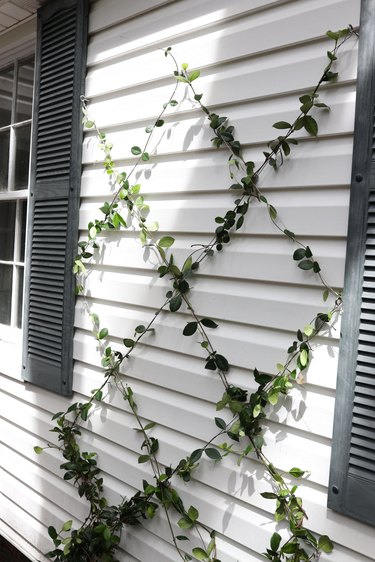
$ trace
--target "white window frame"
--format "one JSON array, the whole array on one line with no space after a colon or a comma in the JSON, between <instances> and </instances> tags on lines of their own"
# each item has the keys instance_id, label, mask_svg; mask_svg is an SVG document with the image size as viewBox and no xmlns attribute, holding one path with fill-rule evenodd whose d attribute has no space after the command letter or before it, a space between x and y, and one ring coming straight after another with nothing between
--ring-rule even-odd
<instances>
[{"instance_id":1,"label":"white window frame","mask_svg":"<svg viewBox=\"0 0 375 562\"><path fill-rule=\"evenodd\" d=\"M24 275L24 261L20 261L14 258L20 257L21 239L21 201L28 201L29 191L29 184L26 189L14 190L14 161L16 148L15 141L16 129L27 124L32 124L32 116L31 119L1 127L0 131L10 130L9 158L8 171L8 191L0 191L0 202L16 201L15 235L13 249L13 259L5 261L1 259L0 264L13 265L12 289L11 325L0 324L0 373L19 377L21 366L22 334L22 327L17 327L19 279L21 267ZM30 21L24 26L20 26L15 30L0 34L0 72L12 67L18 72L18 64L35 56L36 48L36 22ZM13 85L12 118L15 114L16 95L14 96L17 82L15 74ZM29 159L28 182L30 178L30 161ZM35 94L35 82L34 80L33 99ZM22 308L25 301L22 297ZM30 152L32 142L30 139ZM23 37L22 28L25 32ZM25 248L27 242L25 239ZM23 319L23 310L21 315Z\"/></svg>"},{"instance_id":2,"label":"white window frame","mask_svg":"<svg viewBox=\"0 0 375 562\"><path fill-rule=\"evenodd\" d=\"M12 64L0 69L0 72L9 68L13 68L13 84L11 114L11 123L0 128L0 133L10 131L9 150L8 173L8 191L0 191L0 203L5 202L16 202L15 225L12 260L0 260L0 265L5 265L12 266L11 310L9 325L0 323L0 338L6 341L13 341L17 340L21 341L21 327L17 326L19 311L20 284L21 276L24 276L24 268L25 262L21 260L22 230L22 210L21 201L27 202L29 189L30 167L30 160L29 158L28 179L28 183L27 188L16 190L15 185L16 145L16 131L22 127L28 125L32 126L32 118L18 122L14 122L16 114L18 77L19 67L25 60L30 59L35 55L35 51L25 57L19 58L15 58ZM30 141L29 154L31 150L31 133L30 136ZM23 297L21 301L21 306L23 306Z\"/></svg>"}]
</instances>

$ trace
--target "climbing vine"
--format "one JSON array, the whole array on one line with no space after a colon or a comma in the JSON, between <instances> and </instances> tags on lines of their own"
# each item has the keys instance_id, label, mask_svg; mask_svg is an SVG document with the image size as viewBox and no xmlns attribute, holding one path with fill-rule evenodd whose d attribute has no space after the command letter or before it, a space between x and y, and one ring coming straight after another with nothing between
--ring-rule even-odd
<instances>
[{"instance_id":1,"label":"climbing vine","mask_svg":"<svg viewBox=\"0 0 375 562\"><path fill-rule=\"evenodd\" d=\"M55 546L47 556L56 561L87 562L115 562L122 528L126 525L137 525L145 519L152 519L158 511L163 511L179 558L185 561L195 559L207 562L220 562L215 539L215 532L200 521L197 507L185 505L174 483L178 477L188 483L204 456L216 463L227 455L236 454L238 464L252 454L263 466L272 484L272 491L264 492L262 496L275 502L275 522L286 521L290 533L285 541L278 532L273 533L264 557L274 562L318 560L321 552L330 552L334 546L328 536L317 536L306 527L307 516L295 480L303 477L307 471L294 466L284 475L263 452L263 422L281 398L296 386L310 362L313 342L317 335L327 330L342 306L341 294L332 288L323 276L320 266L310 247L302 243L295 234L284 225L274 205L264 196L259 185L260 176L267 166L278 169L298 143L293 133L302 129L315 138L318 133L318 122L311 113L330 109L318 97L321 86L336 79L338 74L332 70L340 48L355 32L349 28L326 34L334 41L333 48L327 52L327 62L315 89L299 97L300 108L293 122L279 121L272 126L282 133L269 142L262 164L256 168L254 161L245 160L241 145L227 117L214 113L202 103L203 94L197 92L195 84L200 75L199 70L189 70L188 64L178 65L169 46L163 53L174 62L175 85L172 92L153 124L146 128L147 139L143 147L133 146L130 152L138 158L128 173L117 171L112 155L112 144L89 116L87 100L82 99L84 127L94 130L104 157L104 168L117 188L112 200L104 202L100 209L103 216L88 223L88 237L80 242L73 269L77 277L77 293L84 295L86 268L100 244L99 236L108 231L129 227L121 212L126 208L132 226L137 225L142 246L150 248L158 258L158 274L170 283L163 302L147 325L136 325L133 333L124 338L122 349L113 349L108 343L109 333L95 313L91 314L94 334L99 345L104 376L101 386L93 390L88 401L71 404L67 410L55 413L53 432L57 434L57 443L35 448L37 454L48 448L57 448L65 459L61 466L65 479L73 482L80 496L86 499L89 507L87 516L81 526L74 528L71 520L64 523L59 531L50 525L48 532ZM287 351L285 362L277 365L278 373L272 375L253 369L257 390L252 393L231 383L229 375L230 360L217 349L211 338L211 332L219 327L213 318L201 316L195 306L191 281L206 260L218 255L231 240L232 233L242 229L252 201L265 205L272 224L295 245L293 259L299 268L315 274L322 285L324 302L330 295L332 303L328 310L321 311L297 332ZM222 216L216 217L213 235L208 243L196 243L183 263L179 265L171 249L175 240L171 235L158 236L158 223L148 223L150 208L141 192L141 185L132 181L137 167L151 159L150 145L157 130L164 126L164 113L168 107L179 105L174 96L180 83L186 85L194 101L205 115L213 132L212 145L228 151L228 165L231 182L230 189L238 194L232 207ZM141 341L157 328L159 315L163 311L176 312L182 308L191 316L181 331L184 337L198 336L205 369L215 372L224 387L216 406L218 412L224 410L230 414L228 422L219 416L214 419L216 431L210 440L170 466L163 465L158 458L159 442L154 434L155 422L146 419L138 410L136 397L123 371L129 358ZM148 463L153 479L143 481L143 488L116 506L109 505L103 493L103 481L95 453L82 451L80 445L82 427L95 403L102 401L109 385L115 385L134 416L142 441L138 464ZM175 518L182 534L174 533Z\"/></svg>"}]
</instances>

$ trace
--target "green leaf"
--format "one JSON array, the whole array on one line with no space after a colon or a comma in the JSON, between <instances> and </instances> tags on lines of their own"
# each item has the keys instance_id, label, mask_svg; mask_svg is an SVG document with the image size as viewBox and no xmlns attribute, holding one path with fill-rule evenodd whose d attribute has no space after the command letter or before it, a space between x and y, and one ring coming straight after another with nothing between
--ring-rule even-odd
<instances>
[{"instance_id":1,"label":"green leaf","mask_svg":"<svg viewBox=\"0 0 375 562\"><path fill-rule=\"evenodd\" d=\"M254 418L257 418L259 415L261 411L261 406L259 403L254 406L253 411L252 413Z\"/></svg>"},{"instance_id":2,"label":"green leaf","mask_svg":"<svg viewBox=\"0 0 375 562\"><path fill-rule=\"evenodd\" d=\"M180 294L176 294L170 301L169 306L171 312L175 312L178 311L182 304L182 298Z\"/></svg>"},{"instance_id":3,"label":"green leaf","mask_svg":"<svg viewBox=\"0 0 375 562\"><path fill-rule=\"evenodd\" d=\"M183 265L182 270L183 273L187 273L192 267L192 262L193 264L192 257L193 256L189 256L185 261Z\"/></svg>"},{"instance_id":4,"label":"green leaf","mask_svg":"<svg viewBox=\"0 0 375 562\"><path fill-rule=\"evenodd\" d=\"M169 236L164 236L166 237L162 237L158 242L158 246L162 247L163 248L168 248L172 246L175 241L175 240L173 237Z\"/></svg>"},{"instance_id":5,"label":"green leaf","mask_svg":"<svg viewBox=\"0 0 375 562\"><path fill-rule=\"evenodd\" d=\"M212 328L217 328L218 326L218 324L211 319L209 318L203 318L202 320L201 318L201 322L205 327Z\"/></svg>"},{"instance_id":6,"label":"green leaf","mask_svg":"<svg viewBox=\"0 0 375 562\"><path fill-rule=\"evenodd\" d=\"M34 448L33 448L35 453L39 455L43 453L43 448L39 446L34 446Z\"/></svg>"},{"instance_id":7,"label":"green leaf","mask_svg":"<svg viewBox=\"0 0 375 562\"><path fill-rule=\"evenodd\" d=\"M203 449L198 449L194 451L193 451L190 456L190 460L193 464L200 460L201 457L203 452Z\"/></svg>"},{"instance_id":8,"label":"green leaf","mask_svg":"<svg viewBox=\"0 0 375 562\"><path fill-rule=\"evenodd\" d=\"M316 121L312 116L306 115L304 118L304 125L305 129L309 134L313 136L317 136L318 132L318 125Z\"/></svg>"},{"instance_id":9,"label":"green leaf","mask_svg":"<svg viewBox=\"0 0 375 562\"><path fill-rule=\"evenodd\" d=\"M305 257L306 253L305 249L303 248L298 248L293 254L293 259L296 261L298 261Z\"/></svg>"},{"instance_id":10,"label":"green leaf","mask_svg":"<svg viewBox=\"0 0 375 562\"><path fill-rule=\"evenodd\" d=\"M294 128L297 131L301 129L304 125L304 117L300 117L295 121ZM289 139L289 141L290 143L292 139Z\"/></svg>"},{"instance_id":11,"label":"green leaf","mask_svg":"<svg viewBox=\"0 0 375 562\"><path fill-rule=\"evenodd\" d=\"M302 478L305 473L306 472L296 467L293 467L293 468L289 470L289 474L294 477L297 478Z\"/></svg>"},{"instance_id":12,"label":"green leaf","mask_svg":"<svg viewBox=\"0 0 375 562\"><path fill-rule=\"evenodd\" d=\"M95 121L87 120L85 123L86 128L90 128L94 127L95 123L93 122Z\"/></svg>"},{"instance_id":13,"label":"green leaf","mask_svg":"<svg viewBox=\"0 0 375 562\"><path fill-rule=\"evenodd\" d=\"M309 94L305 94L299 97L299 102L300 100L301 104L303 104L309 101L310 99L311 101L311 95Z\"/></svg>"},{"instance_id":14,"label":"green leaf","mask_svg":"<svg viewBox=\"0 0 375 562\"><path fill-rule=\"evenodd\" d=\"M200 71L198 70L194 70L188 74L188 79L191 83L192 82L197 79L200 75Z\"/></svg>"},{"instance_id":15,"label":"green leaf","mask_svg":"<svg viewBox=\"0 0 375 562\"><path fill-rule=\"evenodd\" d=\"M333 551L334 546L332 542L328 536L324 535L319 538L318 543L318 549L324 551L322 552L329 553Z\"/></svg>"},{"instance_id":16,"label":"green leaf","mask_svg":"<svg viewBox=\"0 0 375 562\"><path fill-rule=\"evenodd\" d=\"M312 100L310 100L303 103L303 104L300 108L301 112L305 114L308 113L313 106L314 105Z\"/></svg>"},{"instance_id":17,"label":"green leaf","mask_svg":"<svg viewBox=\"0 0 375 562\"><path fill-rule=\"evenodd\" d=\"M306 336L310 337L314 332L314 327L310 324L309 324L305 326L303 331Z\"/></svg>"},{"instance_id":18,"label":"green leaf","mask_svg":"<svg viewBox=\"0 0 375 562\"><path fill-rule=\"evenodd\" d=\"M138 458L138 462L139 464L148 462L150 459L150 455L140 455Z\"/></svg>"},{"instance_id":19,"label":"green leaf","mask_svg":"<svg viewBox=\"0 0 375 562\"><path fill-rule=\"evenodd\" d=\"M194 522L198 519L199 515L199 513L197 509L193 506L190 506L188 510L188 515L190 519Z\"/></svg>"},{"instance_id":20,"label":"green leaf","mask_svg":"<svg viewBox=\"0 0 375 562\"><path fill-rule=\"evenodd\" d=\"M145 332L146 331L146 327L143 325L138 325L135 329L135 333L141 334Z\"/></svg>"},{"instance_id":21,"label":"green leaf","mask_svg":"<svg viewBox=\"0 0 375 562\"><path fill-rule=\"evenodd\" d=\"M269 204L268 211L269 209L269 214L272 220L276 220L277 216L277 211L274 206L270 205Z\"/></svg>"},{"instance_id":22,"label":"green leaf","mask_svg":"<svg viewBox=\"0 0 375 562\"><path fill-rule=\"evenodd\" d=\"M216 426L223 430L227 429L226 428L226 423L222 418L216 417L215 418L215 422Z\"/></svg>"},{"instance_id":23,"label":"green leaf","mask_svg":"<svg viewBox=\"0 0 375 562\"><path fill-rule=\"evenodd\" d=\"M321 269L318 262L314 261L313 264L313 269L314 273L318 273L322 270Z\"/></svg>"},{"instance_id":24,"label":"green leaf","mask_svg":"<svg viewBox=\"0 0 375 562\"><path fill-rule=\"evenodd\" d=\"M183 294L189 291L190 287L189 283L184 279L178 282L178 289L181 294ZM173 273L173 265L171 269Z\"/></svg>"},{"instance_id":25,"label":"green leaf","mask_svg":"<svg viewBox=\"0 0 375 562\"><path fill-rule=\"evenodd\" d=\"M215 539L215 531L214 531L209 535L212 537L207 547L206 553L210 556L215 547L216 544ZM214 562L217 562L217 560L215 557Z\"/></svg>"},{"instance_id":26,"label":"green leaf","mask_svg":"<svg viewBox=\"0 0 375 562\"><path fill-rule=\"evenodd\" d=\"M271 381L273 377L270 375L263 374L259 373L257 369L254 369L254 378L256 382L260 385L264 385Z\"/></svg>"},{"instance_id":27,"label":"green leaf","mask_svg":"<svg viewBox=\"0 0 375 562\"><path fill-rule=\"evenodd\" d=\"M206 455L211 459L216 460L220 460L222 457L220 453L217 449L213 448L206 448L205 451Z\"/></svg>"},{"instance_id":28,"label":"green leaf","mask_svg":"<svg viewBox=\"0 0 375 562\"><path fill-rule=\"evenodd\" d=\"M95 400L100 401L102 400L103 396L103 391L101 390L97 390L99 391L95 392L94 396Z\"/></svg>"},{"instance_id":29,"label":"green leaf","mask_svg":"<svg viewBox=\"0 0 375 562\"><path fill-rule=\"evenodd\" d=\"M156 127L161 127L164 125L165 121L162 119L158 119L155 124Z\"/></svg>"},{"instance_id":30,"label":"green leaf","mask_svg":"<svg viewBox=\"0 0 375 562\"><path fill-rule=\"evenodd\" d=\"M188 83L188 81L184 76L178 75L179 76L175 76L176 80L177 80L184 83Z\"/></svg>"},{"instance_id":31,"label":"green leaf","mask_svg":"<svg viewBox=\"0 0 375 562\"><path fill-rule=\"evenodd\" d=\"M329 291L327 288L323 293L323 301L326 302L329 296Z\"/></svg>"},{"instance_id":32,"label":"green leaf","mask_svg":"<svg viewBox=\"0 0 375 562\"><path fill-rule=\"evenodd\" d=\"M306 349L303 349L300 354L299 357L300 362L303 367L304 367L307 365L308 357L308 353Z\"/></svg>"},{"instance_id":33,"label":"green leaf","mask_svg":"<svg viewBox=\"0 0 375 562\"><path fill-rule=\"evenodd\" d=\"M272 492L264 492L260 494L260 495L266 499L277 499L278 497L278 495Z\"/></svg>"},{"instance_id":34,"label":"green leaf","mask_svg":"<svg viewBox=\"0 0 375 562\"><path fill-rule=\"evenodd\" d=\"M198 547L192 549L192 553L195 557L198 560L203 561L207 561L209 560L209 556L202 548Z\"/></svg>"},{"instance_id":35,"label":"green leaf","mask_svg":"<svg viewBox=\"0 0 375 562\"><path fill-rule=\"evenodd\" d=\"M216 364L215 359L211 358L209 358L204 368L209 370L210 371L215 371L216 369Z\"/></svg>"},{"instance_id":36,"label":"green leaf","mask_svg":"<svg viewBox=\"0 0 375 562\"><path fill-rule=\"evenodd\" d=\"M149 153L148 152L144 152L143 154L142 152L142 160L145 161L149 161L150 159Z\"/></svg>"},{"instance_id":37,"label":"green leaf","mask_svg":"<svg viewBox=\"0 0 375 562\"><path fill-rule=\"evenodd\" d=\"M268 395L268 400L271 405L276 405L278 401L279 397L279 393L277 390L273 389L272 389Z\"/></svg>"},{"instance_id":38,"label":"green leaf","mask_svg":"<svg viewBox=\"0 0 375 562\"><path fill-rule=\"evenodd\" d=\"M135 195L139 193L141 189L141 185L140 184L136 184L131 187L131 191L132 195Z\"/></svg>"},{"instance_id":39,"label":"green leaf","mask_svg":"<svg viewBox=\"0 0 375 562\"><path fill-rule=\"evenodd\" d=\"M278 550L281 540L281 537L276 531L272 536L270 542L271 549L275 552Z\"/></svg>"},{"instance_id":40,"label":"green leaf","mask_svg":"<svg viewBox=\"0 0 375 562\"><path fill-rule=\"evenodd\" d=\"M296 552L298 548L298 544L295 542L289 542L283 546L281 550L283 554L291 554L296 553ZM299 560L304 560L300 558L299 558Z\"/></svg>"},{"instance_id":41,"label":"green leaf","mask_svg":"<svg viewBox=\"0 0 375 562\"><path fill-rule=\"evenodd\" d=\"M86 421L88 417L89 411L93 404L90 402L81 405L81 409L80 413L82 420Z\"/></svg>"},{"instance_id":42,"label":"green leaf","mask_svg":"<svg viewBox=\"0 0 375 562\"><path fill-rule=\"evenodd\" d=\"M103 537L105 541L106 541L110 540L111 536L111 533L109 528L108 527L105 527L104 531L103 529Z\"/></svg>"},{"instance_id":43,"label":"green leaf","mask_svg":"<svg viewBox=\"0 0 375 562\"><path fill-rule=\"evenodd\" d=\"M67 520L63 525L61 530L62 532L66 532L70 531L70 530L72 526L73 522L72 520Z\"/></svg>"},{"instance_id":44,"label":"green leaf","mask_svg":"<svg viewBox=\"0 0 375 562\"><path fill-rule=\"evenodd\" d=\"M192 335L196 332L198 324L196 323L198 322L190 322L188 323L187 323L183 331L183 335L187 336L191 336Z\"/></svg>"},{"instance_id":45,"label":"green leaf","mask_svg":"<svg viewBox=\"0 0 375 562\"><path fill-rule=\"evenodd\" d=\"M182 517L177 523L180 528L185 529L190 529L193 525L193 521L190 520L185 517Z\"/></svg>"},{"instance_id":46,"label":"green leaf","mask_svg":"<svg viewBox=\"0 0 375 562\"><path fill-rule=\"evenodd\" d=\"M281 505L280 508L279 506L275 512L274 517L274 518L276 522L279 522L285 519L286 516L284 508Z\"/></svg>"},{"instance_id":47,"label":"green leaf","mask_svg":"<svg viewBox=\"0 0 375 562\"><path fill-rule=\"evenodd\" d=\"M223 356L219 354L216 354L215 357L215 361L218 369L225 372L229 370L229 364L226 358Z\"/></svg>"},{"instance_id":48,"label":"green leaf","mask_svg":"<svg viewBox=\"0 0 375 562\"><path fill-rule=\"evenodd\" d=\"M139 237L141 244L144 245L147 243L147 234L145 230L141 230Z\"/></svg>"},{"instance_id":49,"label":"green leaf","mask_svg":"<svg viewBox=\"0 0 375 562\"><path fill-rule=\"evenodd\" d=\"M123 341L125 347L130 348L132 348L133 347L135 343L133 339L127 338L126 337Z\"/></svg>"},{"instance_id":50,"label":"green leaf","mask_svg":"<svg viewBox=\"0 0 375 562\"><path fill-rule=\"evenodd\" d=\"M178 535L175 537L177 540L184 541L188 541L191 540L187 537L183 535Z\"/></svg>"},{"instance_id":51,"label":"green leaf","mask_svg":"<svg viewBox=\"0 0 375 562\"><path fill-rule=\"evenodd\" d=\"M243 225L244 221L244 217L242 214L237 221L236 226L236 230L239 230Z\"/></svg>"},{"instance_id":52,"label":"green leaf","mask_svg":"<svg viewBox=\"0 0 375 562\"><path fill-rule=\"evenodd\" d=\"M313 269L314 266L312 261L308 260L302 260L298 265L299 268L303 270L309 270Z\"/></svg>"},{"instance_id":53,"label":"green leaf","mask_svg":"<svg viewBox=\"0 0 375 562\"><path fill-rule=\"evenodd\" d=\"M329 29L326 33L327 36L335 41L337 41L339 38L339 33L337 32L333 32L330 30Z\"/></svg>"},{"instance_id":54,"label":"green leaf","mask_svg":"<svg viewBox=\"0 0 375 562\"><path fill-rule=\"evenodd\" d=\"M58 537L58 534L56 530L53 526L49 526L48 529L48 534L50 537L50 538L54 540L55 539Z\"/></svg>"},{"instance_id":55,"label":"green leaf","mask_svg":"<svg viewBox=\"0 0 375 562\"><path fill-rule=\"evenodd\" d=\"M287 122L284 121L281 121L274 123L272 126L277 129L287 129L291 128L291 124Z\"/></svg>"},{"instance_id":56,"label":"green leaf","mask_svg":"<svg viewBox=\"0 0 375 562\"><path fill-rule=\"evenodd\" d=\"M155 428L156 422L150 422L144 426L144 430L147 431L153 428L154 426Z\"/></svg>"},{"instance_id":57,"label":"green leaf","mask_svg":"<svg viewBox=\"0 0 375 562\"><path fill-rule=\"evenodd\" d=\"M131 148L131 152L132 154L137 156L141 154L142 152L141 148L137 146L134 146Z\"/></svg>"},{"instance_id":58,"label":"green leaf","mask_svg":"<svg viewBox=\"0 0 375 562\"><path fill-rule=\"evenodd\" d=\"M199 102L203 96L203 94L195 94L194 97L195 100Z\"/></svg>"},{"instance_id":59,"label":"green leaf","mask_svg":"<svg viewBox=\"0 0 375 562\"><path fill-rule=\"evenodd\" d=\"M289 155L291 151L289 144L287 141L282 141L281 146L284 152L285 156L289 156Z\"/></svg>"},{"instance_id":60,"label":"green leaf","mask_svg":"<svg viewBox=\"0 0 375 562\"><path fill-rule=\"evenodd\" d=\"M100 330L97 337L98 337L99 340L106 338L108 335L108 329L106 328L104 328Z\"/></svg>"}]
</instances>

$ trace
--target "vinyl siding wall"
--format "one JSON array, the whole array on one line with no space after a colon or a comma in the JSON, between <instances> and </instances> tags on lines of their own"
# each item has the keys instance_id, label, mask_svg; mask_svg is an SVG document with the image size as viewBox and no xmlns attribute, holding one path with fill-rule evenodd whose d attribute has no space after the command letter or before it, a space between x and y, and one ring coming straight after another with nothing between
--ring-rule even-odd
<instances>
[{"instance_id":1,"label":"vinyl siding wall","mask_svg":"<svg viewBox=\"0 0 375 562\"><path fill-rule=\"evenodd\" d=\"M265 143L276 134L271 124L281 119L292 122L298 109L298 96L312 89L321 73L329 43L324 37L325 30L358 24L360 0L224 1L185 0L165 2L146 0L130 3L119 0L98 0L91 5L86 96L91 100L90 113L113 143L116 163L128 170L134 161L129 147L145 143L144 128L153 121L171 92L173 67L160 50L171 45L176 59L202 71L196 88L204 94L204 103L216 112L228 116L246 150L246 158L260 163ZM219 256L205 262L193 284L192 299L198 313L216 319L221 327L211 334L213 342L231 362L230 381L253 390L252 369L274 374L276 363L282 362L297 329L304 326L323 307L322 290L311 273L300 271L290 257L294 247L271 226L265 209L254 205L246 218L246 225ZM270 169L261 177L261 190L277 208L284 224L312 248L329 282L339 288L343 283L354 113L357 45L353 39L341 50L338 83L323 89L321 97L332 109L319 115L320 134L317 140L298 132L301 142L277 174ZM2 377L1 436L2 491L0 530L32 558L40 560L50 545L45 527L73 517L77 522L85 518L85 508L72 486L61 479L60 458L53 449L36 458L32 447L50 438L51 414L66 407L70 401L22 383L16 373ZM338 324L329 338L322 338L304 384L274 411L266 425L267 456L282 470L297 466L312 471L300 488L312 531L330 535L336 544L334 554L320 556L323 562L368 562L375 559L375 537L373 529L326 509L339 334ZM225 151L211 148L212 133L201 114L184 94L183 84L175 98L183 100L179 109L169 109L152 160L136 173L151 210L150 219L159 221L161 235L170 234L177 238L172 251L181 264L193 243L208 243L216 217L232 206ZM155 335L145 339L124 370L136 395L141 416L158 423L153 433L160 440L160 462L172 465L214 435L215 404L223 390L214 373L206 370L195 337L181 338L181 330L190 317L183 309L176 314L164 314L157 323ZM96 312L109 331L113 348L120 348L123 337L132 337L135 325L147 323L162 302L167 284L156 275L154 259L140 245L136 233L131 230L105 236L86 281L87 299L77 299L73 400L84 400L102 381L100 359L87 311ZM218 554L223 562L256 562L266 547L275 528L272 515L273 502L258 495L269 490L262 467L255 460L246 460L238 468L235 457L227 457L217 466L204 459L190 484L176 483L185 504L197 506L202 522L218 531ZM137 463L141 443L134 429L135 421L114 389L91 417L83 433L84 450L97 450L110 503L141 488L143 478L151 480L149 466ZM160 512L154 521L139 529L124 530L120 558L121 562L177 561L164 515ZM80 222L83 237L88 221L100 216L98 209L111 193L94 136L89 132L84 140Z\"/></svg>"}]
</instances>

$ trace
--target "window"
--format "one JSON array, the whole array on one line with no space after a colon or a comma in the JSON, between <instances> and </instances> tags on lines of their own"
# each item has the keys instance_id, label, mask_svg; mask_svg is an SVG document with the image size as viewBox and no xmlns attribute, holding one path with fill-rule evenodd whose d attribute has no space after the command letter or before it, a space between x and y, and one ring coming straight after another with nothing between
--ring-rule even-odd
<instances>
[{"instance_id":1,"label":"window","mask_svg":"<svg viewBox=\"0 0 375 562\"><path fill-rule=\"evenodd\" d=\"M34 56L20 60L16 60L7 68L0 70L0 325L5 333L12 333L9 328L21 328L22 322L22 307L24 272L26 216L28 191L32 108L34 75Z\"/></svg>"}]
</instances>

